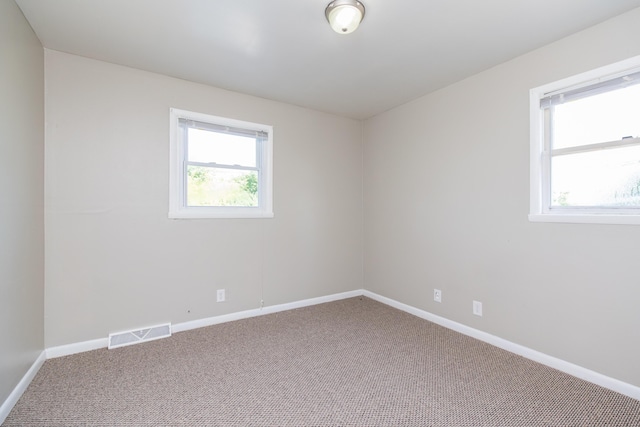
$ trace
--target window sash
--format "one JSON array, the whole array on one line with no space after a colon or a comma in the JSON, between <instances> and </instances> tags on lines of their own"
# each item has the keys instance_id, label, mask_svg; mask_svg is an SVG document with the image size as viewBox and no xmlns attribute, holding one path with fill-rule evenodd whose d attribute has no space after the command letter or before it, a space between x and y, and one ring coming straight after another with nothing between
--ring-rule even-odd
<instances>
[{"instance_id":1,"label":"window sash","mask_svg":"<svg viewBox=\"0 0 640 427\"><path fill-rule=\"evenodd\" d=\"M269 136L267 132L259 130L242 129L184 119L179 119L179 125L180 133L183 144L183 153L184 161L188 162L189 154L188 129L194 129L210 131L222 134L254 138L256 146L256 170L262 169L262 152L264 144L267 142ZM229 164L213 162L203 163L201 165L212 165L234 167L250 167L236 164ZM197 162L190 162L194 164Z\"/></svg>"},{"instance_id":2,"label":"window sash","mask_svg":"<svg viewBox=\"0 0 640 427\"><path fill-rule=\"evenodd\" d=\"M559 156L583 153L585 152L596 151L619 148L623 147L640 145L640 138L627 137L619 140L590 144L549 150L552 157Z\"/></svg>"},{"instance_id":3,"label":"window sash","mask_svg":"<svg viewBox=\"0 0 640 427\"><path fill-rule=\"evenodd\" d=\"M187 176L187 172L185 172L185 180L184 199L185 207L192 209L209 209L213 208L218 209L224 209L228 210L233 209L251 209L256 210L261 208L261 193L260 171L255 168L235 167L227 167L213 166L209 164L198 164L190 163L185 166L185 171L188 171L188 166L197 166L212 170L216 170L220 169L224 170L243 171L249 171L256 172L258 176L258 183L257 181L258 190L256 194L257 200L257 205L227 205L229 206L219 205L201 206L189 204L188 180Z\"/></svg>"},{"instance_id":4,"label":"window sash","mask_svg":"<svg viewBox=\"0 0 640 427\"><path fill-rule=\"evenodd\" d=\"M191 166L198 166L203 167L224 169L239 170L260 171L260 168L256 166L256 167L237 165L231 165L223 164L212 162L208 163L185 161L184 163L186 167Z\"/></svg>"},{"instance_id":5,"label":"window sash","mask_svg":"<svg viewBox=\"0 0 640 427\"><path fill-rule=\"evenodd\" d=\"M269 134L263 131L237 128L192 120L183 119L179 119L183 146L183 152L182 199L183 207L191 209L204 207L189 206L188 201L188 182L187 175L189 166L198 166L210 168L215 168L235 170L243 170L256 171L258 176L258 206L215 206L212 208L221 209L261 209L264 198L262 164L262 147ZM234 165L212 162L207 163L188 161L189 153L188 154L189 147L188 130L192 128L220 133L246 137L255 138L256 148L256 167L245 166L234 164Z\"/></svg>"},{"instance_id":6,"label":"window sash","mask_svg":"<svg viewBox=\"0 0 640 427\"><path fill-rule=\"evenodd\" d=\"M555 150L545 150L542 154L542 185L543 213L567 213L574 212L598 214L614 213L619 214L640 214L640 204L623 206L611 204L601 205L586 205L562 206L554 203L552 192L554 180L553 179L552 166L554 159L559 157L579 155L590 152L640 146L640 138L627 138L622 140L575 147L571 147Z\"/></svg>"}]
</instances>

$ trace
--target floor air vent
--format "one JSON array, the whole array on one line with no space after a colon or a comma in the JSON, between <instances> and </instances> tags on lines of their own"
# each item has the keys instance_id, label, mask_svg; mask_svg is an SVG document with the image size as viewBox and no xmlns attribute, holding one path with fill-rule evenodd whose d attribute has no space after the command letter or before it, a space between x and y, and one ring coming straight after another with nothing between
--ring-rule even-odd
<instances>
[{"instance_id":1,"label":"floor air vent","mask_svg":"<svg viewBox=\"0 0 640 427\"><path fill-rule=\"evenodd\" d=\"M171 336L171 323L156 325L151 327L127 331L109 334L108 344L108 348L112 349L125 346L154 340Z\"/></svg>"}]
</instances>

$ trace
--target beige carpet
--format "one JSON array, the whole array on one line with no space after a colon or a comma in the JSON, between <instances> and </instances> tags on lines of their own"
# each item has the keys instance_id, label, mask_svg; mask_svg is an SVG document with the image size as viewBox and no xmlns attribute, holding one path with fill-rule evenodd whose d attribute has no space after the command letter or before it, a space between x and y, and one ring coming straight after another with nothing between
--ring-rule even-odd
<instances>
[{"instance_id":1,"label":"beige carpet","mask_svg":"<svg viewBox=\"0 0 640 427\"><path fill-rule=\"evenodd\" d=\"M114 350L99 350L47 361L5 422L4 426L427 426L640 426L640 402L546 367L371 300L360 297L175 334L170 338Z\"/></svg>"}]
</instances>

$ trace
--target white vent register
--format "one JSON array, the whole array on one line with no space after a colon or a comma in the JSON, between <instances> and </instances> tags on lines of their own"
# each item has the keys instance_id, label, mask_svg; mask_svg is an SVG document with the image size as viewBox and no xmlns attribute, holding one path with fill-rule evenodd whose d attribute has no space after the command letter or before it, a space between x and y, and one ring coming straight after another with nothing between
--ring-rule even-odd
<instances>
[{"instance_id":1,"label":"white vent register","mask_svg":"<svg viewBox=\"0 0 640 427\"><path fill-rule=\"evenodd\" d=\"M108 349L112 349L116 348L164 338L171 336L171 323L166 323L145 328L109 334L108 343Z\"/></svg>"}]
</instances>

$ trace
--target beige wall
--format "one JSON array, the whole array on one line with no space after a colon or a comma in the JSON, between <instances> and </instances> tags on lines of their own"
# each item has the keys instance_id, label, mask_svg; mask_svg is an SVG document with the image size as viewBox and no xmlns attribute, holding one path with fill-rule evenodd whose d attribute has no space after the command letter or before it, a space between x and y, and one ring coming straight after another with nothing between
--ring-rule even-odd
<instances>
[{"instance_id":1,"label":"beige wall","mask_svg":"<svg viewBox=\"0 0 640 427\"><path fill-rule=\"evenodd\" d=\"M44 100L44 70L42 46L13 0L0 0L0 326L0 405L5 400L43 350L44 248L43 214Z\"/></svg>"},{"instance_id":2,"label":"beige wall","mask_svg":"<svg viewBox=\"0 0 640 427\"><path fill-rule=\"evenodd\" d=\"M640 387L640 280L638 274L640 247L640 226L549 224L528 222L529 196L529 89L559 79L640 54L640 8L629 13L501 65L371 119L365 123L364 169L365 205L365 282L367 289ZM484 317L472 316L473 299L483 302ZM433 288L443 290L443 303L433 303Z\"/></svg>"},{"instance_id":3,"label":"beige wall","mask_svg":"<svg viewBox=\"0 0 640 427\"><path fill-rule=\"evenodd\" d=\"M46 273L45 342L48 347L107 337L108 333L169 321L175 324L259 307L262 298L267 306L362 288L362 154L360 122L293 106L45 49L47 130L46 177ZM241 220L168 220L169 107L172 107L274 126L274 218ZM215 303L218 288L226 289L227 303Z\"/></svg>"}]
</instances>

